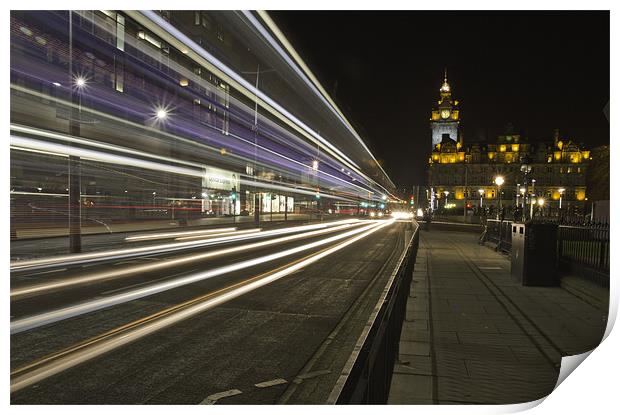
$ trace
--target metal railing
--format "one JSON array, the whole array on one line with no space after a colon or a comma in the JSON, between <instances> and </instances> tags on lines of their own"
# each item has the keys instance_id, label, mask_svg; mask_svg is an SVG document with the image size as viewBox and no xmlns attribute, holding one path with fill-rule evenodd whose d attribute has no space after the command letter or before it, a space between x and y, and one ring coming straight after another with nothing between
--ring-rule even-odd
<instances>
[{"instance_id":1,"label":"metal railing","mask_svg":"<svg viewBox=\"0 0 620 415\"><path fill-rule=\"evenodd\" d=\"M558 231L558 251L559 267L562 271L574 273L588 279L604 287L609 287L610 263L610 237L608 224L593 224L586 226L576 226L560 225Z\"/></svg>"},{"instance_id":2,"label":"metal railing","mask_svg":"<svg viewBox=\"0 0 620 415\"><path fill-rule=\"evenodd\" d=\"M486 222L485 228L481 242L489 241L496 244L496 250L500 250L506 252L510 251L512 244L512 234L511 229L512 221L492 219L487 219Z\"/></svg>"},{"instance_id":3,"label":"metal railing","mask_svg":"<svg viewBox=\"0 0 620 415\"><path fill-rule=\"evenodd\" d=\"M609 287L610 261L610 236L608 223L600 223L586 222L579 218L571 219L542 217L544 218L533 218L532 223L558 223L558 232L557 249L560 271L571 273L590 280L604 287ZM496 244L496 249L506 252L510 252L512 243L511 221L502 221L494 219L487 219L484 231L480 239L481 243L488 241Z\"/></svg>"},{"instance_id":4,"label":"metal railing","mask_svg":"<svg viewBox=\"0 0 620 415\"><path fill-rule=\"evenodd\" d=\"M388 398L394 364L399 353L399 346L402 324L405 317L407 300L409 295L412 276L419 244L419 225L414 222L415 230L411 239L388 283L367 325L341 375L328 399L327 404L385 404Z\"/></svg>"}]
</instances>

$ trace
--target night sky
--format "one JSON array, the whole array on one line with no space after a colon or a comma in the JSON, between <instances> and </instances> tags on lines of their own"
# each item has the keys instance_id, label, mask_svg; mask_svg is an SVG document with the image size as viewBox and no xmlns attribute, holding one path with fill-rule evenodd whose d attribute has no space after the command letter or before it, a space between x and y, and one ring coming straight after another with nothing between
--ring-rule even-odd
<instances>
[{"instance_id":1,"label":"night sky","mask_svg":"<svg viewBox=\"0 0 620 415\"><path fill-rule=\"evenodd\" d=\"M495 140L509 122L531 142L551 139L553 128L559 128L561 135L590 146L609 143L609 124L602 110L609 100L609 58L610 38L609 12L328 12L269 12L296 49L367 143L398 187L425 184L427 160L431 145L429 121L431 108L437 103L445 66L454 98L458 100L465 142Z\"/></svg>"}]
</instances>

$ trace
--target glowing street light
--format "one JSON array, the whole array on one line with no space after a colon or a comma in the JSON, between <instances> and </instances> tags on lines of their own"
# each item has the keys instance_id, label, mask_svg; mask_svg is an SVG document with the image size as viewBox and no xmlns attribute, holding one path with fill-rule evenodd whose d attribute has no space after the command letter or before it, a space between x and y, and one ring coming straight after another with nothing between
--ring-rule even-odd
<instances>
[{"instance_id":1,"label":"glowing street light","mask_svg":"<svg viewBox=\"0 0 620 415\"><path fill-rule=\"evenodd\" d=\"M484 207L483 206L483 201L484 189L478 189L478 191L480 195L480 208Z\"/></svg>"},{"instance_id":2,"label":"glowing street light","mask_svg":"<svg viewBox=\"0 0 620 415\"><path fill-rule=\"evenodd\" d=\"M559 188L558 191L560 195L559 202L559 209L563 208L562 207L562 201L563 193L565 192L565 188Z\"/></svg>"},{"instance_id":3,"label":"glowing street light","mask_svg":"<svg viewBox=\"0 0 620 415\"><path fill-rule=\"evenodd\" d=\"M504 183L505 181L503 176L496 176L494 180L494 182L497 186L498 188L497 192L498 204L497 215L497 219L499 219L499 215L501 210L501 187Z\"/></svg>"},{"instance_id":4,"label":"glowing street light","mask_svg":"<svg viewBox=\"0 0 620 415\"><path fill-rule=\"evenodd\" d=\"M75 78L75 83L78 88L81 88L85 86L86 84L86 79L83 77L79 76Z\"/></svg>"},{"instance_id":5,"label":"glowing street light","mask_svg":"<svg viewBox=\"0 0 620 415\"><path fill-rule=\"evenodd\" d=\"M540 206L538 207L543 207L545 203L545 199L541 197L542 198L538 198L537 203Z\"/></svg>"},{"instance_id":6,"label":"glowing street light","mask_svg":"<svg viewBox=\"0 0 620 415\"><path fill-rule=\"evenodd\" d=\"M445 195L445 206L447 206L449 191L447 191L447 190L443 192Z\"/></svg>"},{"instance_id":7,"label":"glowing street light","mask_svg":"<svg viewBox=\"0 0 620 415\"><path fill-rule=\"evenodd\" d=\"M168 113L165 109L161 108L156 110L156 117L161 120L165 119L168 115Z\"/></svg>"}]
</instances>

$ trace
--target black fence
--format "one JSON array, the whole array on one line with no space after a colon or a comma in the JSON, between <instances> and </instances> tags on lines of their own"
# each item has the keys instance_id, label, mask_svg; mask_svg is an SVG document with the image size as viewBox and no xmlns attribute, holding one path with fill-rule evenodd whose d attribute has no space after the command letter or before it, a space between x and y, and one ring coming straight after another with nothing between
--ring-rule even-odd
<instances>
[{"instance_id":1,"label":"black fence","mask_svg":"<svg viewBox=\"0 0 620 415\"><path fill-rule=\"evenodd\" d=\"M558 267L560 271L573 274L590 280L604 287L609 287L610 263L610 225L606 223L585 222L577 218L534 218L532 222L558 223L558 236L557 247ZM512 243L511 221L502 221L494 219L487 219L485 229L479 241L484 242L489 241L496 245L496 249L506 252L510 251Z\"/></svg>"},{"instance_id":2,"label":"black fence","mask_svg":"<svg viewBox=\"0 0 620 415\"><path fill-rule=\"evenodd\" d=\"M365 338L354 349L359 351L353 362L346 365L344 371L349 373L345 377L341 377L327 403L344 404L385 404L388 398L394 364L399 352L399 346L402 323L405 317L407 300L409 295L412 276L419 244L419 226L414 224L415 228L413 237L400 261L399 265L393 276L392 281L372 322L365 330Z\"/></svg>"},{"instance_id":3,"label":"black fence","mask_svg":"<svg viewBox=\"0 0 620 415\"><path fill-rule=\"evenodd\" d=\"M484 232L481 238L482 242L489 241L496 244L496 249L506 252L510 251L512 243L511 221L491 219L487 219Z\"/></svg>"},{"instance_id":4,"label":"black fence","mask_svg":"<svg viewBox=\"0 0 620 415\"><path fill-rule=\"evenodd\" d=\"M584 277L604 287L609 287L610 263L610 233L608 224L593 224L589 226L580 226L560 225L558 229L558 252L559 266L560 270Z\"/></svg>"}]
</instances>

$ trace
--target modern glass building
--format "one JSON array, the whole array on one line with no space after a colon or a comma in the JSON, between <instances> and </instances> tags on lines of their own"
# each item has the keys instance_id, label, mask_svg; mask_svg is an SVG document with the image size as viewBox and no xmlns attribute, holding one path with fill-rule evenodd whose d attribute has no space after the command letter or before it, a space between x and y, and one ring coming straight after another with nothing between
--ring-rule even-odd
<instances>
[{"instance_id":1,"label":"modern glass building","mask_svg":"<svg viewBox=\"0 0 620 415\"><path fill-rule=\"evenodd\" d=\"M11 15L11 237L16 239L76 234L127 231L231 220L268 220L285 212L299 218L322 214L359 214L361 205L393 196L395 187L362 140L267 14L254 12L176 11L13 11Z\"/></svg>"}]
</instances>

